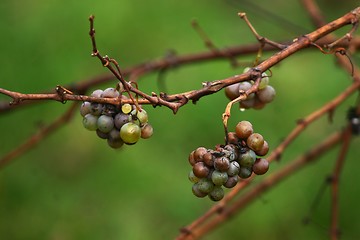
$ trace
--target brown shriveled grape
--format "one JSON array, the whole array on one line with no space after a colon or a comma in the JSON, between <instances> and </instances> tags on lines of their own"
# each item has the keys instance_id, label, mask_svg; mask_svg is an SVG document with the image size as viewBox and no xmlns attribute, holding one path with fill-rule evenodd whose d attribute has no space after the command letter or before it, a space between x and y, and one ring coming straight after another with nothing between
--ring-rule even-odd
<instances>
[{"instance_id":1,"label":"brown shriveled grape","mask_svg":"<svg viewBox=\"0 0 360 240\"><path fill-rule=\"evenodd\" d=\"M241 139L245 139L249 137L253 132L253 128L252 124L248 121L242 121L237 124L235 129L236 135L237 137Z\"/></svg>"},{"instance_id":2,"label":"brown shriveled grape","mask_svg":"<svg viewBox=\"0 0 360 240\"><path fill-rule=\"evenodd\" d=\"M194 155L195 162L196 161L202 161L203 157L203 156L207 151L208 150L204 147L199 147L195 150Z\"/></svg>"},{"instance_id":3,"label":"brown shriveled grape","mask_svg":"<svg viewBox=\"0 0 360 240\"><path fill-rule=\"evenodd\" d=\"M258 133L253 133L248 137L246 142L247 142L248 147L255 151L260 151L264 144L264 139L262 135Z\"/></svg>"},{"instance_id":4,"label":"brown shriveled grape","mask_svg":"<svg viewBox=\"0 0 360 240\"><path fill-rule=\"evenodd\" d=\"M210 169L203 163L205 162L197 162L193 167L193 172L195 176L199 178L203 178L207 177L210 171Z\"/></svg>"},{"instance_id":5,"label":"brown shriveled grape","mask_svg":"<svg viewBox=\"0 0 360 240\"><path fill-rule=\"evenodd\" d=\"M269 149L269 147L268 142L264 140L264 143L262 147L259 151L256 151L256 154L259 156L264 156L268 153Z\"/></svg>"}]
</instances>

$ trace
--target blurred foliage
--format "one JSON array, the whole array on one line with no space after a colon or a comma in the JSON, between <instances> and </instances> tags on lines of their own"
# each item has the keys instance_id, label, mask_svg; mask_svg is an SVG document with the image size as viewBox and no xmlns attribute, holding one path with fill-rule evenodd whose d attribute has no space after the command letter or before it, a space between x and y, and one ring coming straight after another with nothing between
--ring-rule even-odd
<instances>
[{"instance_id":1,"label":"blurred foliage","mask_svg":"<svg viewBox=\"0 0 360 240\"><path fill-rule=\"evenodd\" d=\"M155 130L153 138L117 151L111 149L93 133L83 129L80 113L68 124L0 172L0 239L49 239L53 240L94 239L170 239L176 236L180 228L204 213L213 203L207 199L198 199L192 195L187 176L190 169L187 158L189 153L198 146L212 147L223 142L223 129L221 119L227 100L221 92L201 99L196 105L188 104L174 116L169 109L146 107ZM178 54L193 53L207 50L189 23L196 18L217 46L221 47L254 42L254 37L236 13L244 10L260 34L276 40L291 39L306 32L285 28L240 0L208 1L169 1L151 0L94 1L26 0L16 1L4 0L0 2L0 67L0 87L27 93L40 92L107 72L96 59L90 57L91 46L88 34L88 16L94 13L98 45L101 52L117 59L123 68L163 56L168 49L175 49ZM326 239L330 216L328 190L313 213L313 222L306 226L301 223L325 178L332 170L338 152L335 148L318 162L296 174L264 194L240 214L209 235L205 239ZM277 91L277 99L263 110L239 112L234 107L230 121L230 128L243 119L252 121L256 131L263 134L274 148L295 125L296 120L307 115L340 93L350 82L350 77L334 64L334 57L313 51L304 51L289 58L274 68L271 80ZM48 124L64 112L70 104L47 102L2 115L0 119L0 152L1 156L22 142L43 124ZM360 195L360 189L353 184L359 181L356 171L360 166L357 160L360 153L359 139L353 140L341 181L341 214L340 227L343 232L343 240L360 238L359 226L360 218L354 208ZM170 93L201 88L201 82L224 78L239 73L243 69L232 69L228 61L216 61L208 63L189 65L169 71L164 78ZM333 124L328 123L325 117L310 126L286 151L281 162L272 164L270 173L278 169L332 132L344 127L346 110L355 100L355 96L337 108ZM255 3L270 11L310 31L314 29L298 1L262 0ZM328 20L335 19L355 7L357 1L329 1L321 0L320 4ZM140 79L139 86L144 92L158 91L157 74L150 74ZM238 57L240 61L252 61L255 56ZM115 85L114 81L98 87L103 89ZM0 100L9 100L5 96L0 96Z\"/></svg>"}]
</instances>

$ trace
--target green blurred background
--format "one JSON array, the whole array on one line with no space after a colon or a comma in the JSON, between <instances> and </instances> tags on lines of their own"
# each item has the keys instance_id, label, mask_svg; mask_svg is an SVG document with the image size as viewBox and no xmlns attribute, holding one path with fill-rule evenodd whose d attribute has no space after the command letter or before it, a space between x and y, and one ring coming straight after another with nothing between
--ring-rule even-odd
<instances>
[{"instance_id":1,"label":"green blurred background","mask_svg":"<svg viewBox=\"0 0 360 240\"><path fill-rule=\"evenodd\" d=\"M0 172L0 239L48 239L52 240L99 239L172 239L179 233L179 228L191 222L214 204L211 200L193 197L187 175L190 169L187 158L189 153L199 146L211 147L223 141L222 113L227 103L223 92L202 98L196 105L188 104L174 116L169 109L146 107L155 130L154 137L116 151L109 148L104 142L82 127L80 113L74 119ZM98 45L101 52L117 59L122 68L161 57L170 49L175 49L179 55L205 51L203 43L190 25L191 19L197 19L216 45L222 47L254 42L254 37L236 13L244 10L260 34L275 40L291 39L307 32L301 28L287 27L269 19L260 11L253 9L240 0L153 1L128 0L116 1L2 0L0 4L0 87L26 93L40 92L102 74L108 73L96 59L90 57L91 46L88 34L88 16L94 13ZM307 214L326 176L332 171L338 152L337 148L323 156L320 161L295 174L256 200L245 210L224 225L207 235L205 239L327 239L330 216L329 189L326 190L313 214L313 222L306 227L300 222ZM340 93L351 82L350 77L335 65L333 56L314 51L305 51L291 57L272 69L271 83L277 90L277 99L260 112L252 110L241 112L234 108L229 124L232 129L239 120L252 121L256 131L262 133L272 148L276 146L295 125L296 120L307 115ZM40 125L50 123L65 111L69 105L56 102L46 102L0 115L0 157L8 152L36 131ZM359 139L354 139L342 174L340 192L340 227L343 232L343 239L358 239L360 235L360 219L357 208L360 195L358 172ZM168 92L172 93L201 88L201 82L225 78L240 73L242 69L232 69L228 61L214 61L209 63L187 65L168 72L165 79ZM280 168L307 149L344 125L346 109L356 100L354 96L338 108L332 125L324 117L312 125L286 150L281 162L272 164L270 174ZM314 28L298 1L262 0L255 3L310 31ZM341 16L356 6L357 1L329 1L322 0L320 4L329 21ZM140 79L139 88L148 93L160 91L156 82L159 75L154 73ZM114 85L116 80L97 87L103 89ZM243 56L240 61L252 61L255 56ZM4 96L0 96L0 100L10 100Z\"/></svg>"}]
</instances>

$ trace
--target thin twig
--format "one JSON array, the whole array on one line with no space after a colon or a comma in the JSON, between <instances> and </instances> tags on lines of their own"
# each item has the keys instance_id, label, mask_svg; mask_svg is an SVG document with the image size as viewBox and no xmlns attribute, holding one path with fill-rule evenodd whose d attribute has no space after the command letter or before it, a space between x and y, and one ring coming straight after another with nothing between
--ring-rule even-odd
<instances>
[{"instance_id":1,"label":"thin twig","mask_svg":"<svg viewBox=\"0 0 360 240\"><path fill-rule=\"evenodd\" d=\"M340 231L338 222L339 222L338 216L339 212L339 182L340 176L346 157L350 143L352 132L350 124L344 131L344 134L342 140L342 146L334 168L333 173L331 177L331 219L330 236L332 240L338 240L340 235Z\"/></svg>"}]
</instances>

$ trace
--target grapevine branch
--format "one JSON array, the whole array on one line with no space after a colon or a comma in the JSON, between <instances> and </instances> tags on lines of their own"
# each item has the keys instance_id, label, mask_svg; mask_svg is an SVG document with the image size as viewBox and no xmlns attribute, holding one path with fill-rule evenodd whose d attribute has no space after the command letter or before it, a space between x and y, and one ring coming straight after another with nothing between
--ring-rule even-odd
<instances>
[{"instance_id":1,"label":"grapevine branch","mask_svg":"<svg viewBox=\"0 0 360 240\"><path fill-rule=\"evenodd\" d=\"M215 93L227 86L238 82L257 79L261 74L263 72L275 65L296 52L308 47L321 38L334 31L346 25L355 23L359 21L360 12L360 8L356 8L356 9L326 25L304 36L294 39L293 43L289 45L284 49L270 57L248 72L223 79L204 83L201 89L171 95L163 94L151 96L144 93L128 84L127 85L130 91L142 97L142 104L151 104L155 106L160 105L164 105L171 109L176 113L180 107L186 104L190 100L194 102L207 95ZM62 97L57 94L21 94L9 91L0 88L0 92L6 95L13 97L15 103L25 100L42 100L46 99L50 100L63 101L71 100L76 101L85 101L84 97L80 95L64 94ZM114 104L114 100L106 99L88 99L86 100L105 103ZM107 60L101 57L101 62L109 68L112 64L107 64ZM114 68L111 71L118 79L121 78ZM97 51L96 56L102 56Z\"/></svg>"}]
</instances>

